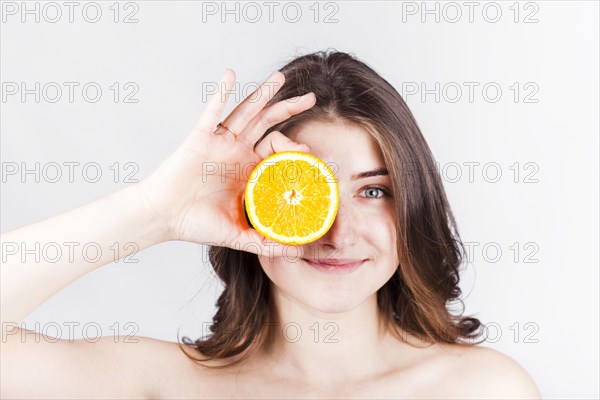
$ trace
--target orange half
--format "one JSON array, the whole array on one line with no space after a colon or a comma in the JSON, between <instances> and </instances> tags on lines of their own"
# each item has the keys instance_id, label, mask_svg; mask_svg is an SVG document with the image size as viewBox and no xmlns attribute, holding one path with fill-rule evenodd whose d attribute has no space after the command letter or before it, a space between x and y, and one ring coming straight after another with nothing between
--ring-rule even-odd
<instances>
[{"instance_id":1,"label":"orange half","mask_svg":"<svg viewBox=\"0 0 600 400\"><path fill-rule=\"evenodd\" d=\"M322 161L311 154L294 151L286 151L273 154L260 162L251 173L246 187L244 200L247 215L253 228L269 239L285 244L296 245L309 243L322 237L331 227L335 219L339 205L338 181L329 167Z\"/></svg>"}]
</instances>

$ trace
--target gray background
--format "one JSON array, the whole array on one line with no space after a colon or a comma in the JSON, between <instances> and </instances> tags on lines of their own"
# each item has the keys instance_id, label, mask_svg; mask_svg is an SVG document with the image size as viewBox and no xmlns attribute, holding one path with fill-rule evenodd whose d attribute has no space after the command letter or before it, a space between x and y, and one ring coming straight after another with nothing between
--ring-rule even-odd
<instances>
[{"instance_id":1,"label":"gray background","mask_svg":"<svg viewBox=\"0 0 600 400\"><path fill-rule=\"evenodd\" d=\"M477 3L471 23L464 3L439 2L439 22L432 13L422 22L422 2L296 2L303 15L294 23L295 9L278 2L270 23L267 6L258 1L253 9L237 2L239 22L233 14L221 15L221 2L210 3L220 12L210 16L199 2L140 1L120 4L117 24L111 2L96 2L103 14L97 23L86 22L82 10L87 3L80 2L69 23L68 9L59 2L62 18L53 24L57 10L38 2L40 21L31 16L4 12L1 30L1 79L4 85L1 107L1 155L4 174L14 165L31 167L40 162L40 183L31 175L3 175L1 195L1 231L5 232L85 204L130 184L124 177L142 180L185 138L202 109L211 83L220 79L226 66L235 69L241 89L231 98L226 113L270 73L298 54L329 48L355 53L403 93L441 167L445 185L464 242L479 242L461 280L467 311L486 322L491 340L487 345L515 357L532 375L546 398L573 397L598 399L598 47L598 3L593 1L557 1ZM177 328L191 337L200 337L202 321L210 322L221 286L213 277L202 245L169 241L136 255L137 263L113 263L78 280L52 298L27 319L27 326L66 338L69 334L66 323L79 323L74 335L81 338L83 324L96 323L106 335L134 333L175 342ZM56 94L49 85L37 104L32 96L7 95L11 82L31 88L56 81L63 89L61 100L51 103ZM81 86L94 81L104 92L95 104L83 98ZM440 100L432 94L422 97L405 89L423 84L431 91L438 81ZM82 175L82 165L97 162L103 175L95 184L93 169ZM137 86L136 103L123 102L129 81ZM63 82L79 82L72 103ZM71 183L65 162L79 162ZM51 162L61 165L62 179L50 183L55 174ZM118 81L121 97L115 103L111 86ZM476 82L472 102L465 82ZM138 23L123 23L123 18L132 12ZM469 179L469 162L480 162ZM92 4L85 15L90 20L96 15ZM493 101L496 86L502 90L500 99ZM497 22L492 22L497 8L503 13ZM463 16L455 22L456 9L457 4ZM120 172L115 184L114 163ZM501 178L494 183L497 166ZM456 102L457 86L463 91ZM487 84L487 99L481 90Z\"/></svg>"}]
</instances>

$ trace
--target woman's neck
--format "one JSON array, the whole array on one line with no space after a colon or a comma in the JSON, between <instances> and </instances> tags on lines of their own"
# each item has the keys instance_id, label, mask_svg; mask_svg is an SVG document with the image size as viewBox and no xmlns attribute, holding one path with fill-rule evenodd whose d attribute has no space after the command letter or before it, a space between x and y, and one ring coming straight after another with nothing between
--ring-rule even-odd
<instances>
[{"instance_id":1,"label":"woman's neck","mask_svg":"<svg viewBox=\"0 0 600 400\"><path fill-rule=\"evenodd\" d=\"M388 371L397 360L396 354L399 342L386 328L377 305L377 298L375 294L350 311L338 312L324 312L311 309L287 297L275 294L272 310L275 316L274 322L268 324L269 330L259 351L261 363L276 366L271 373L290 376L325 387L351 381L355 382Z\"/></svg>"}]
</instances>

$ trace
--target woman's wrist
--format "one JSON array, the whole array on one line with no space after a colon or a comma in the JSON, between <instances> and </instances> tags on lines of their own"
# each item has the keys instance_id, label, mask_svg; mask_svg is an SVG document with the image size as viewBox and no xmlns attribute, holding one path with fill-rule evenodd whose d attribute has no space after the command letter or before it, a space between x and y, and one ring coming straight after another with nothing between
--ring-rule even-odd
<instances>
[{"instance_id":1,"label":"woman's wrist","mask_svg":"<svg viewBox=\"0 0 600 400\"><path fill-rule=\"evenodd\" d=\"M169 224L160 215L156 213L152 205L141 186L141 182L135 185L127 187L119 191L114 193L108 197L108 202L114 202L114 206L126 211L128 216L127 220L129 225L127 229L132 231L135 242L141 246L140 250L167 241L174 240Z\"/></svg>"}]
</instances>

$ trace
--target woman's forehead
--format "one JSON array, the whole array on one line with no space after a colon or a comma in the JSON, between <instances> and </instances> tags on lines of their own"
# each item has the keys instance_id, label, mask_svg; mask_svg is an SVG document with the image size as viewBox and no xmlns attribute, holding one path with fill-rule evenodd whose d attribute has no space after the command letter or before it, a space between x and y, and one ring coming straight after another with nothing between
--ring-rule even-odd
<instances>
[{"instance_id":1,"label":"woman's forehead","mask_svg":"<svg viewBox=\"0 0 600 400\"><path fill-rule=\"evenodd\" d=\"M293 140L310 146L311 153L335 168L334 172L338 178L349 178L355 174L376 169L385 166L382 154L376 142L366 130L356 125L339 121L329 122L323 122L311 121L295 128L288 136Z\"/></svg>"}]
</instances>

